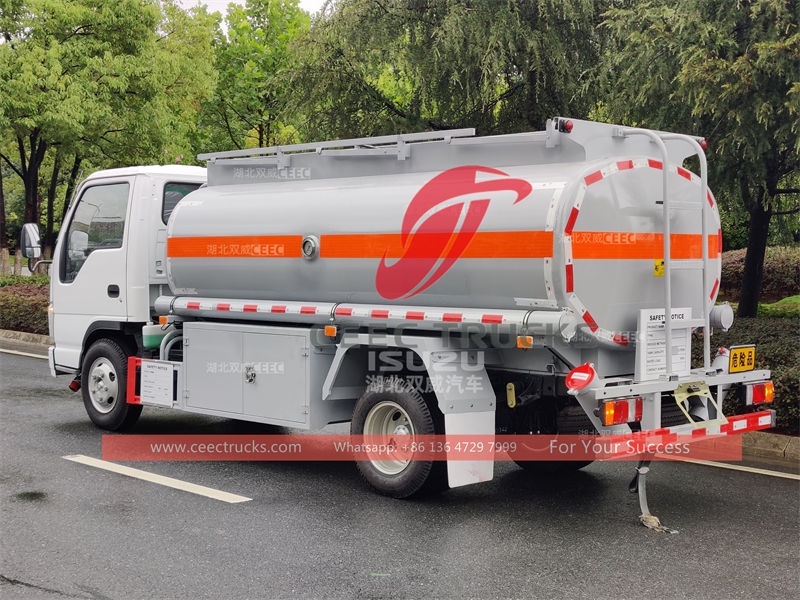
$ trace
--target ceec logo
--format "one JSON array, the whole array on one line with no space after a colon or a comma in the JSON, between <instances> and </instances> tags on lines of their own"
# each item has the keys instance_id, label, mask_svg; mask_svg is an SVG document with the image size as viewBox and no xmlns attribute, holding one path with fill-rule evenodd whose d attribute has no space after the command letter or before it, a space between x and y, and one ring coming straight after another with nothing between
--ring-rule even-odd
<instances>
[{"instance_id":1,"label":"ceec logo","mask_svg":"<svg viewBox=\"0 0 800 600\"><path fill-rule=\"evenodd\" d=\"M376 274L376 289L381 296L388 299L410 298L424 291L441 278L464 252L475 235L489 207L491 198L499 192L513 192L516 196L513 203L517 203L529 195L533 188L527 181L510 177L503 171L483 166L461 166L442 172L424 185L409 203L404 216L401 230L402 256L391 265L387 263L387 250L382 258Z\"/></svg>"}]
</instances>

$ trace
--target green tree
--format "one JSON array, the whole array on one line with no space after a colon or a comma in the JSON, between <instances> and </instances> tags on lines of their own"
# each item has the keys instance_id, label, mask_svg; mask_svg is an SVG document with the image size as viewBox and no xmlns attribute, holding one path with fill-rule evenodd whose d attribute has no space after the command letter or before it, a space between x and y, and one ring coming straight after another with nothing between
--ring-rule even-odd
<instances>
[{"instance_id":1,"label":"green tree","mask_svg":"<svg viewBox=\"0 0 800 600\"><path fill-rule=\"evenodd\" d=\"M724 0L653 0L649 2L627 2L607 12L604 27L610 32L613 43L600 66L596 86L603 91L603 110L611 120L657 128L705 133L710 144L709 168L720 195L738 199L749 217L746 258L738 311L739 316L755 316L762 280L764 255L773 215L798 212L798 178L800 167L800 4L797 0L740 0L735 3Z\"/></svg>"},{"instance_id":2,"label":"green tree","mask_svg":"<svg viewBox=\"0 0 800 600\"><path fill-rule=\"evenodd\" d=\"M583 116L589 107L579 85L582 74L596 62L600 46L596 29L597 9L591 0L401 0L337 0L333 10L314 22L311 32L300 44L302 64L293 83L296 101L308 118L307 128L311 137L364 135L413 130L474 126L482 133L498 133L542 128L547 118L559 113Z\"/></svg>"},{"instance_id":3,"label":"green tree","mask_svg":"<svg viewBox=\"0 0 800 600\"><path fill-rule=\"evenodd\" d=\"M171 0L3 0L0 30L0 136L12 143L0 143L0 158L25 184L25 221L39 222L41 199L47 195L47 237L52 239L56 191L64 173L68 174L67 189L73 186L81 163L89 157L95 165L107 166L157 161L179 156L188 150L187 131L193 127L194 114L213 85L214 75L210 43L215 22L205 11L184 12ZM41 177L45 162L51 167L49 177Z\"/></svg>"},{"instance_id":4,"label":"green tree","mask_svg":"<svg viewBox=\"0 0 800 600\"><path fill-rule=\"evenodd\" d=\"M247 0L245 6L229 4L227 18L227 36L218 36L215 41L215 53L219 75L219 82L213 97L204 107L201 121L203 129L201 147L210 151L231 148L260 147L295 141L295 131L291 124L293 116L288 107L288 101L294 92L288 84L287 77L293 67L294 55L291 51L291 43L309 28L309 15L298 7L298 0Z\"/></svg>"}]
</instances>

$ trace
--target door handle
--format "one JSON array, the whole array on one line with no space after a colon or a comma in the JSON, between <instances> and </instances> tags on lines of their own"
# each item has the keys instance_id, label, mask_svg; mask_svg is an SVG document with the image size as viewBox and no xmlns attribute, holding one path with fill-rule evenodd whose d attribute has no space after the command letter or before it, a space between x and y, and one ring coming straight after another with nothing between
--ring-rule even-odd
<instances>
[{"instance_id":1,"label":"door handle","mask_svg":"<svg viewBox=\"0 0 800 600\"><path fill-rule=\"evenodd\" d=\"M112 284L110 285L109 285L107 289L107 293L110 298L118 298L120 293L120 290L118 285Z\"/></svg>"}]
</instances>

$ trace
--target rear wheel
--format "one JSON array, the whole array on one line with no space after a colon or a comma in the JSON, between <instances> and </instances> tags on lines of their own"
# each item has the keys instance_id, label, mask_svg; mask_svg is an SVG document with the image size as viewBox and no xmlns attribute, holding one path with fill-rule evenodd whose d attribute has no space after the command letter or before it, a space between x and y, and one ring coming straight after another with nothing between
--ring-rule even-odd
<instances>
[{"instance_id":1,"label":"rear wheel","mask_svg":"<svg viewBox=\"0 0 800 600\"><path fill-rule=\"evenodd\" d=\"M134 424L142 411L141 405L126 404L127 360L129 355L117 341L109 338L104 338L94 342L84 356L81 375L81 387L84 406L92 422L99 427L113 431L123 429Z\"/></svg>"},{"instance_id":2,"label":"rear wheel","mask_svg":"<svg viewBox=\"0 0 800 600\"><path fill-rule=\"evenodd\" d=\"M351 434L369 436L400 447L411 444L415 436L438 434L435 416L436 407L432 407L419 393L401 379L391 379L371 385L356 403L351 424ZM370 460L356 462L358 469L364 479L379 493L396 498L405 498L437 490L443 487L445 475L444 463L428 460L409 459L405 456L391 457L377 456Z\"/></svg>"},{"instance_id":3,"label":"rear wheel","mask_svg":"<svg viewBox=\"0 0 800 600\"><path fill-rule=\"evenodd\" d=\"M559 409L552 402L545 407L533 407L516 432L519 434L572 435L597 435L597 429L578 404L569 404ZM514 460L518 465L528 471L541 474L551 474L566 473L576 471L592 463L594 461L582 461ZM536 448L531 444L530 450L547 452L547 450Z\"/></svg>"}]
</instances>

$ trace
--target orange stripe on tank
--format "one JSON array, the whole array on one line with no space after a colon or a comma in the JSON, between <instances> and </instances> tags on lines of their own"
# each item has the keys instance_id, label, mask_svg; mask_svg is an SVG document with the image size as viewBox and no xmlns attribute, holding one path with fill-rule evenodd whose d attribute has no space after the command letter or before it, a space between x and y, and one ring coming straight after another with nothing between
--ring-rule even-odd
<instances>
[{"instance_id":1,"label":"orange stripe on tank","mask_svg":"<svg viewBox=\"0 0 800 600\"><path fill-rule=\"evenodd\" d=\"M411 234L404 247L400 233L368 234L332 234L322 235L320 241L320 257L341 259L422 258L436 258L440 248L447 247L454 234L448 233ZM303 236L298 235L232 236L172 237L167 240L167 255L171 258L299 258ZM462 253L454 258L483 258L488 259L541 258L553 256L553 231L505 231L501 232L476 232ZM425 243L412 245L409 238L423 235ZM415 248L413 253L407 252L406 248ZM435 249L434 253L426 252L427 248Z\"/></svg>"},{"instance_id":2,"label":"orange stripe on tank","mask_svg":"<svg viewBox=\"0 0 800 600\"><path fill-rule=\"evenodd\" d=\"M171 258L271 258L299 258L301 254L302 235L264 235L262 236L209 236L187 237L170 237L167 241L167 256Z\"/></svg>"},{"instance_id":3,"label":"orange stripe on tank","mask_svg":"<svg viewBox=\"0 0 800 600\"><path fill-rule=\"evenodd\" d=\"M167 256L171 258L301 258L302 235L262 235L258 236L218 236L172 237L167 240ZM401 233L381 234L323 234L320 239L320 257L333 259L430 258L424 247L442 248L453 234L447 233L410 234L426 236L428 244L401 244ZM572 259L606 259L629 260L663 258L663 235L655 233L629 232L572 232ZM553 231L478 231L457 259L511 259L544 258L553 256ZM672 234L672 259L702 259L701 234ZM719 236L708 236L708 253L710 258L719 257ZM413 254L406 254L406 248L422 248Z\"/></svg>"},{"instance_id":4,"label":"orange stripe on tank","mask_svg":"<svg viewBox=\"0 0 800 600\"><path fill-rule=\"evenodd\" d=\"M431 253L424 251L428 247L435 249L446 247L449 240L455 234L447 233L437 233L411 234L403 247L402 234L334 234L322 235L320 239L320 258L381 258L398 259L402 257L409 258L439 258L438 252ZM512 231L500 232L478 231L472 238L462 253L456 258L541 258L553 256L553 231ZM423 237L425 243L411 244L411 237ZM413 254L407 252L406 248L418 249Z\"/></svg>"},{"instance_id":5,"label":"orange stripe on tank","mask_svg":"<svg viewBox=\"0 0 800 600\"><path fill-rule=\"evenodd\" d=\"M627 232L573 232L572 237L572 259L608 259L626 260L663 258L663 234ZM671 234L671 259L702 259L702 236L698 234ZM717 236L708 236L708 256L713 259L719 257L718 240Z\"/></svg>"}]
</instances>

